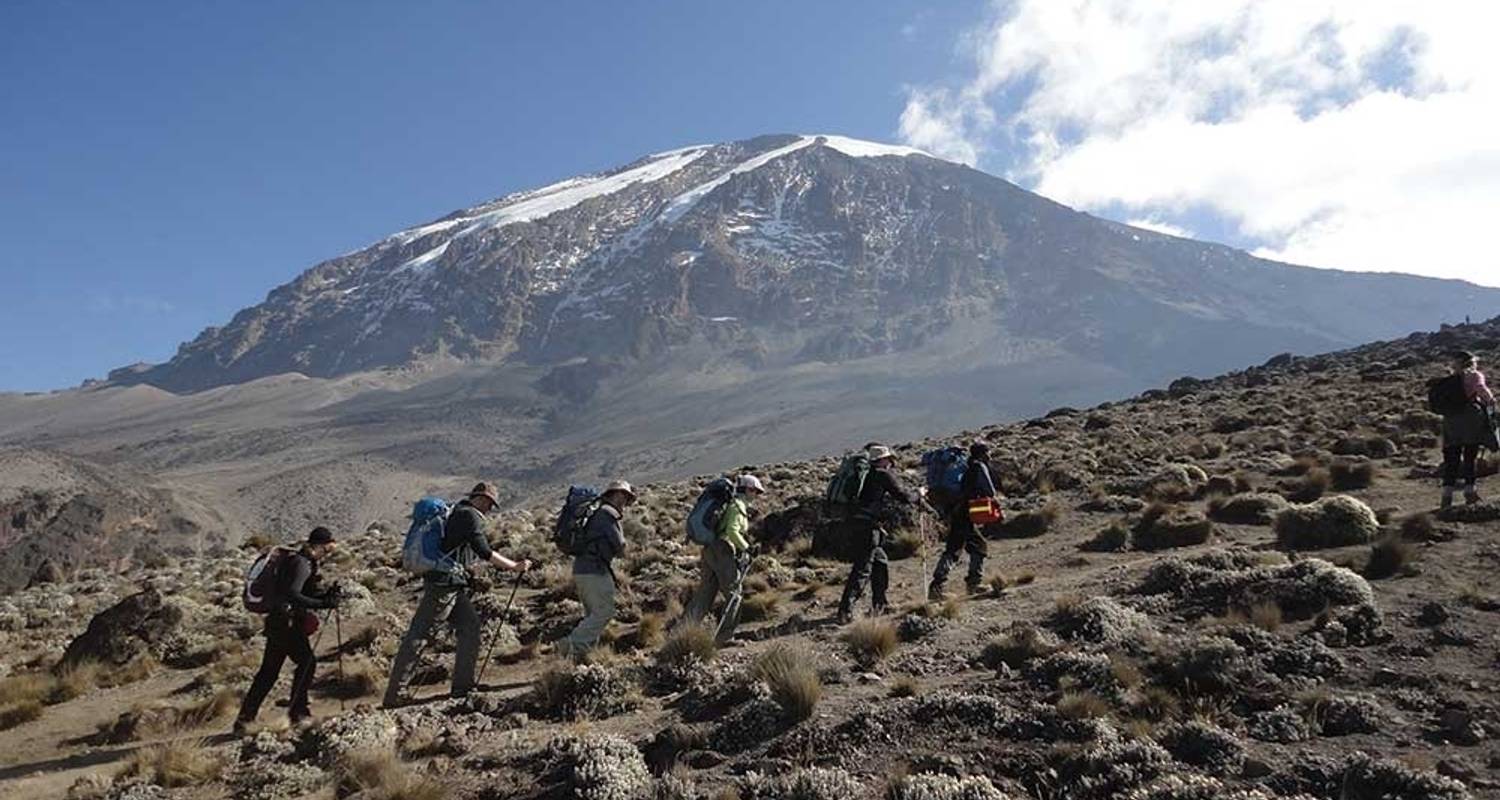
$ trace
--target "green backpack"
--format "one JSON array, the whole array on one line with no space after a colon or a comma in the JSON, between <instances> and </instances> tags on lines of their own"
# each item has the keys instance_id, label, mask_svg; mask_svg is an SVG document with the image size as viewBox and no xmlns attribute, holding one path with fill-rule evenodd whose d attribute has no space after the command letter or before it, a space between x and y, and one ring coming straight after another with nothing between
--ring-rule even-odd
<instances>
[{"instance_id":1,"label":"green backpack","mask_svg":"<svg viewBox=\"0 0 1500 800\"><path fill-rule=\"evenodd\" d=\"M857 509L860 495L871 468L870 460L864 452L848 455L842 460L838 469L830 480L825 493L825 508L832 514L851 516Z\"/></svg>"}]
</instances>

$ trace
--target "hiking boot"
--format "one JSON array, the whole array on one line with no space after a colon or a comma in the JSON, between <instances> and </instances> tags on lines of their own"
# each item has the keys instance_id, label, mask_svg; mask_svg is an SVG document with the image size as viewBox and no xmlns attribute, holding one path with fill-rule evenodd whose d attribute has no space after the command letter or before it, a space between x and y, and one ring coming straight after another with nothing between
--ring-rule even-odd
<instances>
[{"instance_id":1,"label":"hiking boot","mask_svg":"<svg viewBox=\"0 0 1500 800\"><path fill-rule=\"evenodd\" d=\"M929 586L927 594L927 598L929 602L942 602L947 599L945 594L942 589L941 585L934 583Z\"/></svg>"},{"instance_id":2,"label":"hiking boot","mask_svg":"<svg viewBox=\"0 0 1500 800\"><path fill-rule=\"evenodd\" d=\"M853 620L853 616L850 611L842 609L838 611L835 619L838 625L849 625Z\"/></svg>"},{"instance_id":3,"label":"hiking boot","mask_svg":"<svg viewBox=\"0 0 1500 800\"><path fill-rule=\"evenodd\" d=\"M983 594L984 590L983 581L966 581L966 589L969 595L978 595Z\"/></svg>"},{"instance_id":4,"label":"hiking boot","mask_svg":"<svg viewBox=\"0 0 1500 800\"><path fill-rule=\"evenodd\" d=\"M1466 505L1472 505L1478 503L1481 499L1476 489L1473 485L1467 485L1464 490L1464 497Z\"/></svg>"},{"instance_id":5,"label":"hiking boot","mask_svg":"<svg viewBox=\"0 0 1500 800\"><path fill-rule=\"evenodd\" d=\"M1453 487L1443 487L1440 504L1440 509L1443 510L1449 509L1453 504L1453 497L1454 491Z\"/></svg>"}]
</instances>

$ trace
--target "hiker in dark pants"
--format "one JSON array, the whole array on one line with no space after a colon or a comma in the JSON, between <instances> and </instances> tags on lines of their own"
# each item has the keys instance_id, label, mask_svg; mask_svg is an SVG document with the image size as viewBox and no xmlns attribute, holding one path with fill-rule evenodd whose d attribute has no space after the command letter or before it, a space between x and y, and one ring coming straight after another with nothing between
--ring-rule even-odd
<instances>
[{"instance_id":1,"label":"hiker in dark pants","mask_svg":"<svg viewBox=\"0 0 1500 800\"><path fill-rule=\"evenodd\" d=\"M925 486L914 497L893 473L895 455L888 447L877 445L867 450L871 469L861 489L855 509L848 523L847 532L857 549L841 601L837 618L840 625L853 620L853 606L863 595L866 583L870 583L874 614L882 614L888 606L887 589L889 582L889 568L887 555L883 547L885 533L879 526L878 520L888 498L909 506L926 494Z\"/></svg>"},{"instance_id":2,"label":"hiker in dark pants","mask_svg":"<svg viewBox=\"0 0 1500 800\"><path fill-rule=\"evenodd\" d=\"M314 610L336 608L340 599L336 586L324 592L319 585L318 564L337 547L333 535L326 527L314 528L300 549L281 563L274 584L275 607L266 615L264 626L266 645L261 665L244 698L234 726L236 735L245 735L247 725L254 721L262 704L278 679L285 661L290 657L296 666L291 688L288 712L291 722L295 725L310 717L308 693L315 674L316 659L309 637L317 630L318 620Z\"/></svg>"},{"instance_id":3,"label":"hiker in dark pants","mask_svg":"<svg viewBox=\"0 0 1500 800\"><path fill-rule=\"evenodd\" d=\"M1496 448L1495 432L1491 422L1496 399L1486 384L1485 376L1477 368L1478 363L1476 355L1466 351L1452 353L1452 370L1454 375L1461 376L1464 395L1467 403L1455 413L1444 415L1442 426L1443 455L1441 508L1451 508L1455 489L1462 478L1466 503L1473 504L1480 500L1476 487L1476 462L1480 446Z\"/></svg>"},{"instance_id":4,"label":"hiker in dark pants","mask_svg":"<svg viewBox=\"0 0 1500 800\"><path fill-rule=\"evenodd\" d=\"M456 651L450 694L454 698L466 696L475 687L481 635L481 622L473 604L467 569L479 560L512 572L523 572L531 566L528 560L515 561L493 551L486 537L486 515L498 507L498 492L492 484L481 482L450 513L445 523L440 548L463 568L458 570L435 570L425 575L422 597L393 662L383 702L386 708L397 707L401 701L401 690L422 646L439 620L443 609L451 606L447 619L455 627Z\"/></svg>"},{"instance_id":5,"label":"hiker in dark pants","mask_svg":"<svg viewBox=\"0 0 1500 800\"><path fill-rule=\"evenodd\" d=\"M936 564L928 594L929 600L943 600L943 586L951 570L957 563L961 553L968 552L969 558L966 587L970 595L978 592L983 582L983 563L987 553L987 540L970 519L968 505L971 500L997 497L997 492L990 473L988 445L977 441L969 449L968 466L964 474L958 500L949 512L949 529L944 552Z\"/></svg>"},{"instance_id":6,"label":"hiker in dark pants","mask_svg":"<svg viewBox=\"0 0 1500 800\"><path fill-rule=\"evenodd\" d=\"M557 653L578 660L582 660L596 644L616 611L615 597L617 585L611 564L625 549L625 539L621 522L625 509L637 502L637 494L627 481L613 481L606 489L597 508L589 520L579 543L573 566L576 592L585 609L585 615L569 635L557 644Z\"/></svg>"},{"instance_id":7,"label":"hiker in dark pants","mask_svg":"<svg viewBox=\"0 0 1500 800\"><path fill-rule=\"evenodd\" d=\"M699 624L710 609L717 595L722 594L725 600L715 635L715 642L721 647L731 640L738 621L743 594L742 586L751 562L751 549L746 534L750 526L749 511L746 499L761 495L765 490L761 481L753 474L739 475L735 485L735 495L724 509L718 524L718 539L702 548L700 560L700 582L679 624Z\"/></svg>"}]
</instances>

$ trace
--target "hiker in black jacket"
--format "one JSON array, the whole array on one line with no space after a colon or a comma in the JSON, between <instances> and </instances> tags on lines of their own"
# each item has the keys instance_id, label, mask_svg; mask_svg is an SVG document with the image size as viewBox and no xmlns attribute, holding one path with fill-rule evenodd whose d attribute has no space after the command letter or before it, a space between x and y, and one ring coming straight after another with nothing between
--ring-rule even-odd
<instances>
[{"instance_id":1,"label":"hiker in black jacket","mask_svg":"<svg viewBox=\"0 0 1500 800\"><path fill-rule=\"evenodd\" d=\"M958 499L948 515L949 529L944 552L937 563L928 592L929 600L943 600L943 586L951 570L957 563L962 552L967 552L969 556L966 586L970 594L978 593L983 579L983 563L987 553L987 543L982 533L976 528L969 515L969 502L977 499L994 498L997 494L990 470L988 445L977 441L969 449L968 466L964 474Z\"/></svg>"},{"instance_id":2,"label":"hiker in black jacket","mask_svg":"<svg viewBox=\"0 0 1500 800\"><path fill-rule=\"evenodd\" d=\"M319 625L315 610L336 608L340 598L336 586L326 591L321 588L318 573L319 562L334 551L336 543L331 531L321 526L314 529L300 549L280 563L275 582L275 608L266 615L264 626L266 645L261 665L245 696L234 726L236 734L243 735L248 724L254 721L262 704L276 682L287 658L291 658L296 666L291 688L288 712L293 725L310 717L308 693L314 677L316 660L309 638Z\"/></svg>"},{"instance_id":3,"label":"hiker in black jacket","mask_svg":"<svg viewBox=\"0 0 1500 800\"><path fill-rule=\"evenodd\" d=\"M440 548L443 553L450 554L461 570L435 570L424 575L422 596L393 662L383 702L385 708L394 708L400 704L402 686L432 628L439 620L444 606L451 606L447 618L454 628L456 648L450 695L455 698L467 695L475 685L481 638L481 622L473 603L467 576L469 568L481 561L497 568L521 573L530 568L529 560L512 560L493 550L484 534L488 526L484 516L499 507L498 491L492 484L481 482L473 488L466 499L455 505L445 522Z\"/></svg>"},{"instance_id":4,"label":"hiker in black jacket","mask_svg":"<svg viewBox=\"0 0 1500 800\"><path fill-rule=\"evenodd\" d=\"M1478 358L1469 351L1457 351L1450 354L1451 372L1450 378L1462 393L1462 401L1449 413L1444 413L1442 425L1442 452L1443 456L1441 508L1446 509L1452 505L1454 492L1461 478L1466 504L1474 504L1481 500L1476 488L1476 465L1479 448L1497 448L1492 420L1495 398L1478 366Z\"/></svg>"},{"instance_id":5,"label":"hiker in black jacket","mask_svg":"<svg viewBox=\"0 0 1500 800\"><path fill-rule=\"evenodd\" d=\"M882 614L888 606L886 591L889 583L888 557L883 548L884 532L877 522L888 498L911 506L927 493L924 487L915 496L907 490L893 472L895 455L887 446L875 445L867 450L871 468L860 491L856 508L848 522L847 532L857 548L838 611L838 622L843 625L853 620L853 607L863 594L866 582L870 582L874 614Z\"/></svg>"}]
</instances>

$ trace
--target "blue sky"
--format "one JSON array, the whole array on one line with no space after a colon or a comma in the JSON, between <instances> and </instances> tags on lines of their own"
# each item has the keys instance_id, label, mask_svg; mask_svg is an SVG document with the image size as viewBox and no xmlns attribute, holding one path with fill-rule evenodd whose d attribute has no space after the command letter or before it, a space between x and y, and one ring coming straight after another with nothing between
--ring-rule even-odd
<instances>
[{"instance_id":1,"label":"blue sky","mask_svg":"<svg viewBox=\"0 0 1500 800\"><path fill-rule=\"evenodd\" d=\"M957 37L984 9L980 2L614 2L79 3L56 0L14 0L0 5L0 267L8 300L0 321L0 391L65 387L137 360L163 360L206 326L221 323L314 263L473 202L679 146L777 132L831 132L894 141L907 85L955 70Z\"/></svg>"}]
</instances>

